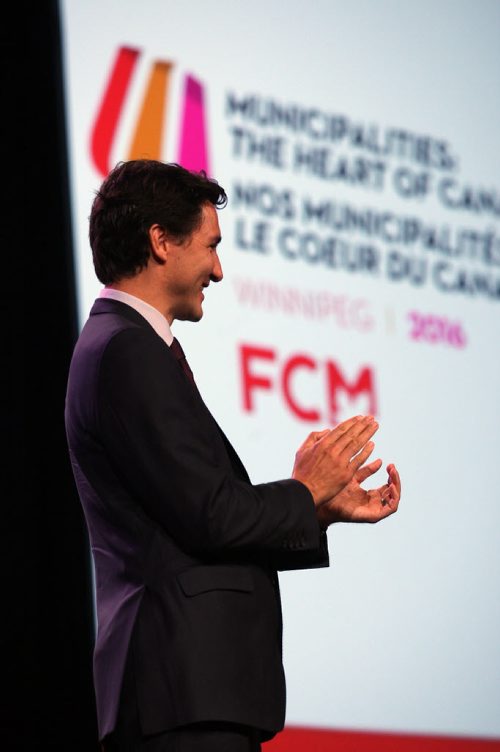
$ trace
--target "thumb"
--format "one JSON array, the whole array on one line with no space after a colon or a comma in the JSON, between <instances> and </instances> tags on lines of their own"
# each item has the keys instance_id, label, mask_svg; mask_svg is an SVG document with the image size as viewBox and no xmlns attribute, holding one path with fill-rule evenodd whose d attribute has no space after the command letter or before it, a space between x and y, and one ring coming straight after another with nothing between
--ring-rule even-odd
<instances>
[{"instance_id":1,"label":"thumb","mask_svg":"<svg viewBox=\"0 0 500 752\"><path fill-rule=\"evenodd\" d=\"M362 467L356 472L355 477L357 482L361 483L369 477L377 472L381 468L382 464L382 459L377 459Z\"/></svg>"},{"instance_id":2,"label":"thumb","mask_svg":"<svg viewBox=\"0 0 500 752\"><path fill-rule=\"evenodd\" d=\"M324 437L328 433L330 432L330 429L325 429L321 431L311 432L307 437L300 447L299 451L306 449L312 446Z\"/></svg>"}]
</instances>

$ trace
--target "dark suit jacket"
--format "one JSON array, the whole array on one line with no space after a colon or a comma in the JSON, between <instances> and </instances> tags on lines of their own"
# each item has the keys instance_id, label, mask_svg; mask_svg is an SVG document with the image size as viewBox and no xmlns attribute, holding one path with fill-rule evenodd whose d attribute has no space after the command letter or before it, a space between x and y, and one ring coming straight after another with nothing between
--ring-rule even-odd
<instances>
[{"instance_id":1,"label":"dark suit jacket","mask_svg":"<svg viewBox=\"0 0 500 752\"><path fill-rule=\"evenodd\" d=\"M100 738L114 729L126 657L132 640L140 719L144 733L153 733L196 721L225 720L258 727L267 739L284 726L285 690L281 646L281 611L277 570L329 565L325 535L320 534L311 495L305 485L290 479L253 486L239 458L168 348L145 319L132 308L115 300L97 299L78 340L70 368L66 404L66 430L75 479L87 521L95 569L98 629L93 660Z\"/></svg>"}]
</instances>

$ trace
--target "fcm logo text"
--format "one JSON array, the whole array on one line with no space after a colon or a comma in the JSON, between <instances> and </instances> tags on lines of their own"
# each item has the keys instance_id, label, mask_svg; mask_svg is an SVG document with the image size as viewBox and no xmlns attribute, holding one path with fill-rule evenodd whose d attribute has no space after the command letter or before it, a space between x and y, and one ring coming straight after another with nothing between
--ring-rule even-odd
<instances>
[{"instance_id":1,"label":"fcm logo text","mask_svg":"<svg viewBox=\"0 0 500 752\"><path fill-rule=\"evenodd\" d=\"M247 343L239 345L239 353L243 409L247 412L257 411L257 401L262 399L262 395L258 397L259 392L278 392L287 408L298 419L308 422L328 421L332 424L338 423L341 418L341 404L346 401L354 403L361 398L366 405L369 414L376 415L377 411L374 371L370 366L362 366L354 378L349 379L336 361L329 359L322 361L304 353L293 353L280 358L276 349ZM313 388L296 388L304 374L314 377Z\"/></svg>"}]
</instances>

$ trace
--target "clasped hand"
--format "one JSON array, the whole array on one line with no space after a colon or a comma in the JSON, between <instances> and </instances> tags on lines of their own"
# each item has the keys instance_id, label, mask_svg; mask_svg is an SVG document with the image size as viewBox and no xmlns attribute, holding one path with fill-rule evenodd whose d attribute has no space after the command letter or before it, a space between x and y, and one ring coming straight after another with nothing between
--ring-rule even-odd
<instances>
[{"instance_id":1,"label":"clasped hand","mask_svg":"<svg viewBox=\"0 0 500 752\"><path fill-rule=\"evenodd\" d=\"M356 416L345 421L334 428L311 433L296 453L292 477L304 483L312 494L320 524L324 527L336 522L362 522L375 523L397 511L401 492L401 484L399 475L394 464L387 465L388 480L386 484L368 491L360 485L382 467L382 460L378 459L364 465L374 450L374 442L370 440L378 429L378 424L372 416Z\"/></svg>"}]
</instances>

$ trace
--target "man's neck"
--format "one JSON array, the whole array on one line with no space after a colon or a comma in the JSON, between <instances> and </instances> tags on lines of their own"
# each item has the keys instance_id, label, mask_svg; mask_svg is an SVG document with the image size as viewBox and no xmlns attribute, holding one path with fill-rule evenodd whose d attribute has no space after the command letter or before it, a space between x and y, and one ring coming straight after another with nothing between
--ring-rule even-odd
<instances>
[{"instance_id":1,"label":"man's neck","mask_svg":"<svg viewBox=\"0 0 500 752\"><path fill-rule=\"evenodd\" d=\"M132 278L125 278L107 286L107 287L127 293L147 303L159 311L167 320L170 326L173 320L167 315L164 296L158 286L143 278L143 275L140 273Z\"/></svg>"}]
</instances>

